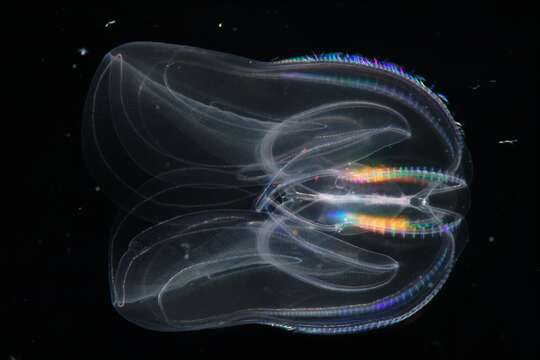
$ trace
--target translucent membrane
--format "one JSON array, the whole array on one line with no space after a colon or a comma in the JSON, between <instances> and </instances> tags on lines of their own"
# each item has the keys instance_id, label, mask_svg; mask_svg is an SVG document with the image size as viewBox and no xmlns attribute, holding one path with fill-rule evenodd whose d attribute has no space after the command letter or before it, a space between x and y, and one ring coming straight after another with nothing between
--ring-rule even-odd
<instances>
[{"instance_id":1,"label":"translucent membrane","mask_svg":"<svg viewBox=\"0 0 540 360\"><path fill-rule=\"evenodd\" d=\"M471 168L461 131L444 104L445 99L425 86L421 78L405 73L399 66L353 55L331 54L268 63L196 48L156 43L129 43L107 53L94 78L86 105L83 136L85 157L97 180L123 211L113 231L110 252L110 280L113 305L125 318L146 328L167 331L180 331L254 323L265 324L310 333L346 333L371 329L399 322L422 308L440 290L466 240L463 217L468 207L467 178Z\"/></svg>"}]
</instances>

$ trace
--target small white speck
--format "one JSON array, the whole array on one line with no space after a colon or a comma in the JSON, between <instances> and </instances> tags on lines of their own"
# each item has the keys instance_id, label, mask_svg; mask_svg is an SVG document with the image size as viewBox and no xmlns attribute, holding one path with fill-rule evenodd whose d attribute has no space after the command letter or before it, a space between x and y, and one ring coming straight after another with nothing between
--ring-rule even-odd
<instances>
[{"instance_id":1,"label":"small white speck","mask_svg":"<svg viewBox=\"0 0 540 360\"><path fill-rule=\"evenodd\" d=\"M82 211L82 207L78 207L77 209L78 211Z\"/></svg>"},{"instance_id":2,"label":"small white speck","mask_svg":"<svg viewBox=\"0 0 540 360\"><path fill-rule=\"evenodd\" d=\"M223 27L223 23L219 22L221 23L218 23L218 28L222 28Z\"/></svg>"},{"instance_id":3,"label":"small white speck","mask_svg":"<svg viewBox=\"0 0 540 360\"><path fill-rule=\"evenodd\" d=\"M476 90L480 88L481 87L480 84L479 84L469 87L473 90Z\"/></svg>"},{"instance_id":4,"label":"small white speck","mask_svg":"<svg viewBox=\"0 0 540 360\"><path fill-rule=\"evenodd\" d=\"M72 137L71 136L71 133L69 132L68 132L64 135L68 138Z\"/></svg>"},{"instance_id":5,"label":"small white speck","mask_svg":"<svg viewBox=\"0 0 540 360\"><path fill-rule=\"evenodd\" d=\"M185 249L184 260L189 260L190 256L190 244L188 243L182 243L179 245Z\"/></svg>"},{"instance_id":6,"label":"small white speck","mask_svg":"<svg viewBox=\"0 0 540 360\"><path fill-rule=\"evenodd\" d=\"M514 144L518 142L518 140L516 139L512 139L508 140L502 140L497 143L499 144Z\"/></svg>"},{"instance_id":7,"label":"small white speck","mask_svg":"<svg viewBox=\"0 0 540 360\"><path fill-rule=\"evenodd\" d=\"M488 239L489 242L492 243L495 241L495 237L493 236L489 236Z\"/></svg>"},{"instance_id":8,"label":"small white speck","mask_svg":"<svg viewBox=\"0 0 540 360\"><path fill-rule=\"evenodd\" d=\"M233 27L232 30L234 32L235 32L239 29L237 27Z\"/></svg>"},{"instance_id":9,"label":"small white speck","mask_svg":"<svg viewBox=\"0 0 540 360\"><path fill-rule=\"evenodd\" d=\"M77 50L80 56L84 56L88 54L88 49L83 47L81 48L80 48Z\"/></svg>"},{"instance_id":10,"label":"small white speck","mask_svg":"<svg viewBox=\"0 0 540 360\"><path fill-rule=\"evenodd\" d=\"M106 28L116 23L116 20L110 20L112 21L108 21L105 25L105 29Z\"/></svg>"},{"instance_id":11,"label":"small white speck","mask_svg":"<svg viewBox=\"0 0 540 360\"><path fill-rule=\"evenodd\" d=\"M489 80L490 83L496 83L496 80L494 79Z\"/></svg>"},{"instance_id":12,"label":"small white speck","mask_svg":"<svg viewBox=\"0 0 540 360\"><path fill-rule=\"evenodd\" d=\"M77 68L77 64L72 64L72 68L75 69Z\"/></svg>"},{"instance_id":13,"label":"small white speck","mask_svg":"<svg viewBox=\"0 0 540 360\"><path fill-rule=\"evenodd\" d=\"M96 192L98 192L102 189L98 186L96 186L95 189Z\"/></svg>"}]
</instances>

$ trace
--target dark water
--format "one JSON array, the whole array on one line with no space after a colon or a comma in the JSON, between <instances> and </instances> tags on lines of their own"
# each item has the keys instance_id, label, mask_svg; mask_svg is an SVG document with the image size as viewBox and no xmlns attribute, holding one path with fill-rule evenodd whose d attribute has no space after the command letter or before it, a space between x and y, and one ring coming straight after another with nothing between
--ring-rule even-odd
<instances>
[{"instance_id":1,"label":"dark water","mask_svg":"<svg viewBox=\"0 0 540 360\"><path fill-rule=\"evenodd\" d=\"M90 358L112 356L118 359L191 359L202 355L225 356L324 356L335 358L496 358L535 358L538 337L536 287L539 271L536 255L536 71L536 19L525 16L527 8L458 7L452 3L434 3L433 8L412 8L409 4L373 6L332 2L320 7L309 3L294 5L263 2L242 5L199 3L195 6L184 2L173 8L154 8L151 2L140 8L34 8L11 14L4 56L16 64L3 69L14 85L7 86L4 144L8 144L7 156L16 161L5 168L5 175L17 174L17 192L4 187L16 205L8 208L8 228L15 231L3 239L9 267L4 276L13 280L14 290L7 293L7 321L1 351L15 359L52 358ZM467 143L473 158L472 206L467 218L471 238L445 288L423 311L400 325L374 332L334 337L299 335L257 325L187 333L157 333L138 328L117 315L110 304L107 274L108 231L115 209L87 173L80 152L80 115L91 77L105 52L120 44L136 40L168 42L222 51L262 60L333 51L356 53L398 63L421 75L450 99L450 108L464 127Z\"/></svg>"}]
</instances>

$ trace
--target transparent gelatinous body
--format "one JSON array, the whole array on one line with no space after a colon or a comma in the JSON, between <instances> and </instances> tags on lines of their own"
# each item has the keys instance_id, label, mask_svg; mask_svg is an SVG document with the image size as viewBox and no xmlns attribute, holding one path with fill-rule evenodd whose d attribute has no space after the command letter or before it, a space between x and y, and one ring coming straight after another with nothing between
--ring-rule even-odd
<instances>
[{"instance_id":1,"label":"transparent gelatinous body","mask_svg":"<svg viewBox=\"0 0 540 360\"><path fill-rule=\"evenodd\" d=\"M470 164L462 133L444 104L445 99L425 86L421 78L407 74L398 66L352 55L332 54L267 63L198 48L154 43L129 43L113 50L105 57L93 81L86 106L83 135L85 156L99 184L124 211L112 233L110 253L110 279L113 305L125 318L146 328L169 331L222 327L248 323L266 324L309 333L335 334L367 330L403 321L428 303L443 285L466 240L463 216L468 207L467 176Z\"/></svg>"}]
</instances>

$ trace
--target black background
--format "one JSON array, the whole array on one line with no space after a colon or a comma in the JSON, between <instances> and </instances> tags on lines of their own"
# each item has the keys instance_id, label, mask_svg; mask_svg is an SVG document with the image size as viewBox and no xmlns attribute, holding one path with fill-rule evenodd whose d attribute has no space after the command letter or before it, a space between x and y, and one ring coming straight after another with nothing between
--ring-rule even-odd
<instances>
[{"instance_id":1,"label":"black background","mask_svg":"<svg viewBox=\"0 0 540 360\"><path fill-rule=\"evenodd\" d=\"M10 17L5 54L16 66L5 68L5 75L14 81L6 98L4 124L9 126L3 136L8 157L16 160L6 169L9 174L17 174L18 191L5 190L16 199L8 218L15 233L2 241L12 250L5 251L10 266L5 276L14 280L14 290L7 293L7 336L1 337L0 344L13 359L113 357L117 359L191 359L202 355L223 356L295 356L306 358L316 355L339 358L534 358L538 336L536 321L536 285L539 273L536 258L536 115L536 20L527 7L499 8L493 4L457 8L452 2L435 2L430 7L381 3L377 6L339 2L290 4L266 1L240 4L179 2L175 8L163 8L147 2L144 7L70 8L29 8ZM451 111L464 126L467 143L473 158L472 206L467 218L471 238L446 286L422 312L402 324L374 332L334 337L301 335L261 326L246 326L186 333L158 333L139 328L120 317L110 305L107 270L108 232L116 209L87 174L80 152L80 128L82 107L92 76L105 53L121 43L140 40L167 42L211 49L262 60L333 51L356 53L397 63L423 76L450 100ZM518 139L514 144L498 144L508 139ZM85 56L79 52L80 47L89 50Z\"/></svg>"}]
</instances>

